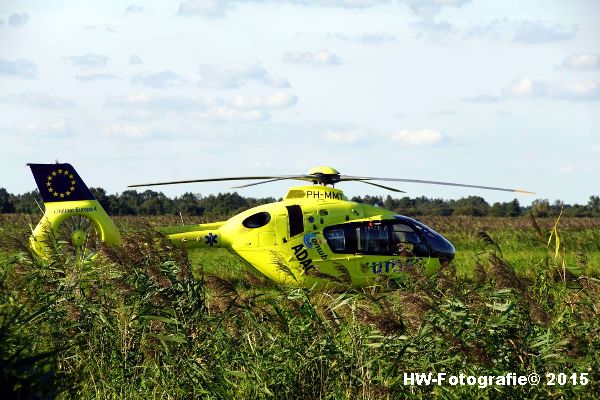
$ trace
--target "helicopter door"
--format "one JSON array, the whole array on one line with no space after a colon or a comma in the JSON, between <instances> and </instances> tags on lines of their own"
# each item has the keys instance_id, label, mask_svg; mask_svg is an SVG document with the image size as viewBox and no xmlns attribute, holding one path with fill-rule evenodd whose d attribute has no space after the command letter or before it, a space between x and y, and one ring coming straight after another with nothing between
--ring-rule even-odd
<instances>
[{"instance_id":1,"label":"helicopter door","mask_svg":"<svg viewBox=\"0 0 600 400\"><path fill-rule=\"evenodd\" d=\"M288 220L288 216L284 214L276 216L275 222L275 226L276 244L281 244L286 243L289 239Z\"/></svg>"}]
</instances>

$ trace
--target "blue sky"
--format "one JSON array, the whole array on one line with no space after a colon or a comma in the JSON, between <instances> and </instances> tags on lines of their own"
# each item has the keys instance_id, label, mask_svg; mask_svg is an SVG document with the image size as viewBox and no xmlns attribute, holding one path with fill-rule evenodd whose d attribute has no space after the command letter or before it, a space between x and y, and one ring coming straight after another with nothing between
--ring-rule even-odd
<instances>
[{"instance_id":1,"label":"blue sky","mask_svg":"<svg viewBox=\"0 0 600 400\"><path fill-rule=\"evenodd\" d=\"M166 180L261 174L302 174L315 165L332 165L344 174L436 180L528 189L538 194L518 197L524 205L536 198L586 203L590 195L599 194L600 156L600 3L595 1L527 1L508 7L506 2L475 0L382 0L262 1L258 0L112 1L6 1L0 3L0 127L2 168L0 186L16 194L35 188L26 162L72 162L89 186L102 186L112 193L125 190L127 184ZM490 202L513 200L514 194L414 184L397 184L411 196L453 198L480 195ZM206 194L226 191L230 185L223 183L164 187L165 194L176 195L187 191ZM239 191L248 196L281 196L289 184L279 183ZM351 183L342 186L347 195L388 195L386 191Z\"/></svg>"}]
</instances>

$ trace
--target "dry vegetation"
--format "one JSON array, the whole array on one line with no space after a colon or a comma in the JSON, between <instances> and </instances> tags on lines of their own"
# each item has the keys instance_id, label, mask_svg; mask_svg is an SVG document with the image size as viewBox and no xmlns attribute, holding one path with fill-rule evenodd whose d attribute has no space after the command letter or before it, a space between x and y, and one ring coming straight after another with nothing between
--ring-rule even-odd
<instances>
[{"instance_id":1,"label":"dry vegetation","mask_svg":"<svg viewBox=\"0 0 600 400\"><path fill-rule=\"evenodd\" d=\"M561 247L558 251L546 242L554 221L538 221L538 229L529 219L429 218L423 220L452 239L460 253L464 246L469 257L460 258L430 279L414 271L399 281L389 282L384 279L367 289L332 292L279 287L247 271L224 252L186 254L148 228L147 224L177 223L177 218L145 220L130 218L116 219L124 230L124 245L119 248L102 248L98 259L84 264L57 254L47 262L33 257L27 248L28 216L0 217L0 264L0 392L20 398L239 398L307 399L490 398L597 398L600 391L600 288L595 261L600 250L600 220L565 220L560 223ZM589 385L493 387L449 386L404 386L403 372L444 372L456 374L497 375L509 373L589 372ZM517 268L510 259L516 251L528 252L530 258Z\"/></svg>"}]
</instances>

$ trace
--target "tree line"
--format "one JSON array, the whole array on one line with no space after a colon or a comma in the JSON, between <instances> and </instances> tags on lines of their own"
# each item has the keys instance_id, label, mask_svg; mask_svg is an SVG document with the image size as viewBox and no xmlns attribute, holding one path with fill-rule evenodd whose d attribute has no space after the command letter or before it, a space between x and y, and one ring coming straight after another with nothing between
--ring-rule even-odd
<instances>
[{"instance_id":1,"label":"tree line","mask_svg":"<svg viewBox=\"0 0 600 400\"><path fill-rule=\"evenodd\" d=\"M403 215L414 216L424 215L429 216L451 216L460 215L481 217L486 216L509 217L517 217L531 213L537 217L556 217L562 212L564 216L579 217L600 217L600 196L591 196L587 204L583 205L576 204L572 205L566 204L562 200L557 200L551 203L546 199L535 199L530 206L522 206L517 199L507 202L496 202L490 205L484 198L477 196L470 196L455 200L433 199L425 197L410 198L406 197L395 199L388 195L385 199L379 196L352 197L354 201L378 205Z\"/></svg>"},{"instance_id":2,"label":"tree line","mask_svg":"<svg viewBox=\"0 0 600 400\"><path fill-rule=\"evenodd\" d=\"M539 217L556 217L563 209L563 215L577 217L600 217L600 196L591 196L587 204L583 205L576 204L570 205L558 200L551 203L545 199L534 200L531 206L522 206L517 199L507 202L497 202L490 204L478 196L471 196L455 200L435 199L424 197L411 198L407 197L397 198L367 195L363 197L352 197L352 201L376 205L403 215L414 216L449 216L453 215L515 217L531 213ZM243 197L236 192L205 196L188 192L180 196L169 198L161 192L150 190L141 192L130 190L117 194L107 194L103 188L91 188L92 193L109 215L176 215L216 217L228 217L249 208L276 201L273 197L261 198ZM0 187L0 213L38 213L42 204L41 198L37 189L23 194L12 194Z\"/></svg>"}]
</instances>

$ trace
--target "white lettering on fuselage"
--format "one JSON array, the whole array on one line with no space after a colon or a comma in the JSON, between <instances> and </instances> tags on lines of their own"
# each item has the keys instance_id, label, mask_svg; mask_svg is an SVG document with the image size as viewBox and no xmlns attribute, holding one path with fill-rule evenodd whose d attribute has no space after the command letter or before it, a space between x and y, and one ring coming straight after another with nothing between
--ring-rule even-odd
<instances>
[{"instance_id":1,"label":"white lettering on fuselage","mask_svg":"<svg viewBox=\"0 0 600 400\"><path fill-rule=\"evenodd\" d=\"M327 255L324 251L317 238L315 237L314 236L311 240L311 242L317 251L322 260L326 260L327 259Z\"/></svg>"},{"instance_id":2,"label":"white lettering on fuselage","mask_svg":"<svg viewBox=\"0 0 600 400\"><path fill-rule=\"evenodd\" d=\"M339 193L324 191L319 191L307 190L306 192L306 196L307 198L320 199L329 199L342 200L342 195L343 194Z\"/></svg>"}]
</instances>

